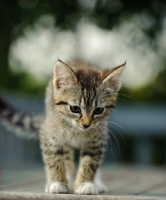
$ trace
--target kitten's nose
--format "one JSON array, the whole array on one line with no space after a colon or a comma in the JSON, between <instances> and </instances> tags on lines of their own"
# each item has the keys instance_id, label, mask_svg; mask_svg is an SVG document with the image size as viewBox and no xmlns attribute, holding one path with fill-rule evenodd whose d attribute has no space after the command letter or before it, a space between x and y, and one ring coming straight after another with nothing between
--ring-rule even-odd
<instances>
[{"instance_id":1,"label":"kitten's nose","mask_svg":"<svg viewBox=\"0 0 166 200\"><path fill-rule=\"evenodd\" d=\"M84 128L87 128L91 125L86 125L82 124Z\"/></svg>"}]
</instances>

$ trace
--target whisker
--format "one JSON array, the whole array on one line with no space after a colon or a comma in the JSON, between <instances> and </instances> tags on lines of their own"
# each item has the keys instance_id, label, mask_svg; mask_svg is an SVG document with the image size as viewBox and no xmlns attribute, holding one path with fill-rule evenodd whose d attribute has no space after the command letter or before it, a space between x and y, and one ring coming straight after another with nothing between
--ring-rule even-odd
<instances>
[{"instance_id":1,"label":"whisker","mask_svg":"<svg viewBox=\"0 0 166 200\"><path fill-rule=\"evenodd\" d=\"M116 99L117 99L121 100L126 101L126 99L121 98L117 97Z\"/></svg>"},{"instance_id":2,"label":"whisker","mask_svg":"<svg viewBox=\"0 0 166 200\"><path fill-rule=\"evenodd\" d=\"M112 112L122 113L116 108L115 108L111 110L113 111Z\"/></svg>"},{"instance_id":3,"label":"whisker","mask_svg":"<svg viewBox=\"0 0 166 200\"><path fill-rule=\"evenodd\" d=\"M135 99L132 97L128 96L121 93L119 93L117 94L131 99Z\"/></svg>"},{"instance_id":4,"label":"whisker","mask_svg":"<svg viewBox=\"0 0 166 200\"><path fill-rule=\"evenodd\" d=\"M112 124L113 124L120 128L124 131L125 131L126 134L129 135L129 131L128 133L127 130L119 124L116 123L112 121L108 122Z\"/></svg>"},{"instance_id":5,"label":"whisker","mask_svg":"<svg viewBox=\"0 0 166 200\"><path fill-rule=\"evenodd\" d=\"M117 127L123 129L128 135L128 132L121 126L114 122L108 121L104 120L106 121L102 120L101 122L107 124L109 128L112 127L119 133L125 143L126 144L127 144L125 139L121 132L114 126L112 125L116 125Z\"/></svg>"},{"instance_id":6,"label":"whisker","mask_svg":"<svg viewBox=\"0 0 166 200\"><path fill-rule=\"evenodd\" d=\"M116 127L111 124L109 124L109 126L114 128L119 134L122 138L126 146L126 144L127 144L125 139L123 135L122 136L122 132L121 134L120 132Z\"/></svg>"},{"instance_id":7,"label":"whisker","mask_svg":"<svg viewBox=\"0 0 166 200\"><path fill-rule=\"evenodd\" d=\"M120 155L121 155L120 146L119 142L117 138L113 132L113 131L110 130L110 131L116 142Z\"/></svg>"}]
</instances>

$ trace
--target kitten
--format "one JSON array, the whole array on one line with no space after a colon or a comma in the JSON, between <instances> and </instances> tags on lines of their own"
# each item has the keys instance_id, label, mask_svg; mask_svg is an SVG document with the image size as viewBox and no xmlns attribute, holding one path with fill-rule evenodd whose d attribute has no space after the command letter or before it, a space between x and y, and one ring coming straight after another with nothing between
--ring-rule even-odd
<instances>
[{"instance_id":1,"label":"kitten","mask_svg":"<svg viewBox=\"0 0 166 200\"><path fill-rule=\"evenodd\" d=\"M108 134L107 125L108 117L112 110L115 106L116 102L117 93L120 88L120 77L125 65L125 63L115 68L108 70L100 70L88 63L79 60L75 60L66 64L60 60L55 63L54 74L47 88L46 97L46 111L45 118L41 115L32 115L25 113L19 112L6 103L4 100L0 99L0 118L10 130L14 130L14 132L20 136L28 138L36 138L40 137L36 133L40 130L41 147L47 176L47 183L45 191L48 193L67 193L72 186L72 181L74 172L73 151L73 147L81 149L80 154L80 165L77 174L74 190L75 194L97 194L106 191L106 188L100 179L99 168L101 164L103 155L107 141Z\"/></svg>"},{"instance_id":2,"label":"kitten","mask_svg":"<svg viewBox=\"0 0 166 200\"><path fill-rule=\"evenodd\" d=\"M108 117L112 110L116 106L117 93L120 88L120 77L125 66L125 63L115 68L108 70L99 70L90 64L80 60L75 60L66 64L59 59L54 66L54 75L47 88L46 95L46 112L45 119L40 131L40 137L42 153L47 177L47 183L45 191L48 193L68 193L74 173L73 148L80 148L80 163L75 182L74 191L77 194L97 194L106 190L98 175L98 171L102 161L103 155L107 141L108 135L107 125Z\"/></svg>"}]
</instances>

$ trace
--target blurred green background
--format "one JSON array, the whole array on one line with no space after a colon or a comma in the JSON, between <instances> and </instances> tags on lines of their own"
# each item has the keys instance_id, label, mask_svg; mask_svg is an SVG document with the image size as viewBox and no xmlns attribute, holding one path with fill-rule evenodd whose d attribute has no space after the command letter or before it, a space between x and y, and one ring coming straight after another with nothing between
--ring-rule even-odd
<instances>
[{"instance_id":1,"label":"blurred green background","mask_svg":"<svg viewBox=\"0 0 166 200\"><path fill-rule=\"evenodd\" d=\"M166 98L166 91L165 87L166 83L166 59L165 55L166 45L166 2L156 0L150 1L146 0L144 1L96 0L20 0L2 0L0 4L0 61L1 65L0 70L0 86L1 90L10 90L34 95L43 93L49 77L51 75L54 64L58 57L65 61L77 57L85 59L103 68L111 68L127 60L127 66L124 78L124 93L129 96L140 102L165 102Z\"/></svg>"},{"instance_id":2,"label":"blurred green background","mask_svg":"<svg viewBox=\"0 0 166 200\"><path fill-rule=\"evenodd\" d=\"M150 107L147 112L137 117L139 118L146 115L147 125L151 126L148 122L149 116L155 116L157 111L159 116L158 120L163 122L160 127L162 134L155 133L150 139L153 146L153 155L151 160L155 160L154 163L162 164L166 164L166 128L161 128L166 121L165 114L166 109L165 105L166 97L166 58L165 54L166 50L166 1L162 0L138 0L140 1L118 0L0 0L0 7L0 90L1 94L14 94L14 96L25 96L30 99L24 102L24 106L33 104L32 98L44 98L45 87L52 73L55 62L59 58L65 62L73 58L81 58L93 63L101 68L109 68L114 67L127 61L127 66L122 78L123 86L120 92L119 99L119 105L127 106L124 112L128 113L128 107L135 111L132 116L134 118L135 112L139 114L140 108L146 112L146 108L142 107L133 107L145 105ZM122 147L122 153L119 159L125 162L133 160L130 148L135 145L135 150L137 147L130 134L126 136L126 141L127 145L123 148L123 143L119 142ZM148 148L149 142L139 148ZM18 99L14 99L14 104L18 104ZM119 121L120 127L124 122ZM125 132L121 127L120 132ZM36 109L32 105L32 111ZM132 122L128 121L129 127ZM138 123L139 127L139 120L135 119ZM41 108L44 108L42 103ZM129 132L133 130L126 130Z\"/></svg>"}]
</instances>

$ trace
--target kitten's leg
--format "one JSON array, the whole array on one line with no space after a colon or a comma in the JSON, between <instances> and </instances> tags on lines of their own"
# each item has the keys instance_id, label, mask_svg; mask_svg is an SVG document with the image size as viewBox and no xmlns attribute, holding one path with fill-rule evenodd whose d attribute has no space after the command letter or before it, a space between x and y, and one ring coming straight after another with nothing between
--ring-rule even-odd
<instances>
[{"instance_id":1,"label":"kitten's leg","mask_svg":"<svg viewBox=\"0 0 166 200\"><path fill-rule=\"evenodd\" d=\"M63 155L66 172L66 175L68 182L69 189L73 189L73 181L74 181L73 179L75 167L74 160L74 153L73 148L69 147L70 146L65 146L64 149L64 157Z\"/></svg>"},{"instance_id":2,"label":"kitten's leg","mask_svg":"<svg viewBox=\"0 0 166 200\"><path fill-rule=\"evenodd\" d=\"M68 182L66 178L66 174L65 167L63 160L63 150L57 147L54 152L49 150L49 148L48 147L45 151L43 148L43 155L47 177L47 183L45 191L47 193L68 193L68 188L67 184Z\"/></svg>"},{"instance_id":3,"label":"kitten's leg","mask_svg":"<svg viewBox=\"0 0 166 200\"><path fill-rule=\"evenodd\" d=\"M96 173L101 161L103 152L104 149L100 147L102 146L99 143L97 146L92 143L94 145L85 146L87 147L83 149L81 153L81 161L77 176L75 184L75 193L80 194L98 194L99 192L98 188L94 183L93 184Z\"/></svg>"}]
</instances>

